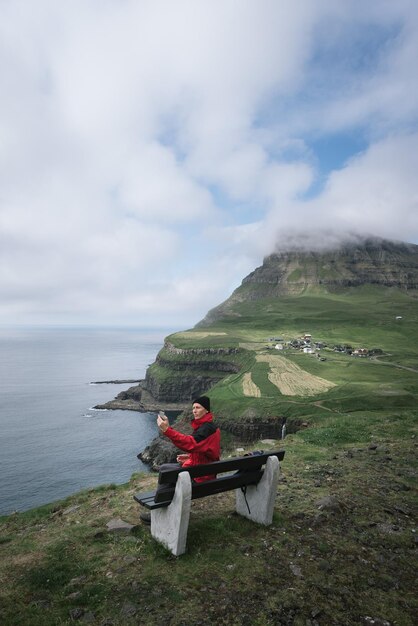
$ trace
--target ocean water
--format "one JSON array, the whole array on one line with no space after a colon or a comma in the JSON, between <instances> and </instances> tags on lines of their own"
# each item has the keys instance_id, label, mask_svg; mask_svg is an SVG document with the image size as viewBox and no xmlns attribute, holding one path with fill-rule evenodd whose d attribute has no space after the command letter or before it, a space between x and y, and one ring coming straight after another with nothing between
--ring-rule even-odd
<instances>
[{"instance_id":1,"label":"ocean water","mask_svg":"<svg viewBox=\"0 0 418 626\"><path fill-rule=\"evenodd\" d=\"M164 340L171 330L113 329L79 329L0 329L0 514L8 514L16 510L21 511L60 499L77 491L107 483L121 483L127 481L134 471L149 471L136 457L157 433L155 414L130 411L97 411L91 407L112 399L122 390L129 388L133 384L90 384L95 381L143 378L148 365L153 362Z\"/></svg>"}]
</instances>

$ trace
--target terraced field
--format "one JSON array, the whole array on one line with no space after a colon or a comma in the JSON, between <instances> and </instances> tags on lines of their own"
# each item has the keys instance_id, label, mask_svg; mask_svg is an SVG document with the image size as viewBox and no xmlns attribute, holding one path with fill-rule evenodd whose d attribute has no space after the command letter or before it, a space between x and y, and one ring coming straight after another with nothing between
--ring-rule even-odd
<instances>
[{"instance_id":1,"label":"terraced field","mask_svg":"<svg viewBox=\"0 0 418 626\"><path fill-rule=\"evenodd\" d=\"M261 392L259 388L252 380L251 374L252 373L248 372L244 374L242 382L243 394L247 397L252 397L256 398L261 396Z\"/></svg>"},{"instance_id":2,"label":"terraced field","mask_svg":"<svg viewBox=\"0 0 418 626\"><path fill-rule=\"evenodd\" d=\"M258 354L255 361L268 363L270 370L268 374L268 378L279 390L283 395L292 396L314 396L326 392L336 386L335 384L322 378L311 374L304 370L294 363L285 358L278 355L264 355Z\"/></svg>"}]
</instances>

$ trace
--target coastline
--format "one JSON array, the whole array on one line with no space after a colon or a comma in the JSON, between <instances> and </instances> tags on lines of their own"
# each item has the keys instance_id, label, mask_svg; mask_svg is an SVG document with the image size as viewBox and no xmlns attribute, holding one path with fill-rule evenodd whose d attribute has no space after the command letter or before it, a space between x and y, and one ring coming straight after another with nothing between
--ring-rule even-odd
<instances>
[{"instance_id":1,"label":"coastline","mask_svg":"<svg viewBox=\"0 0 418 626\"><path fill-rule=\"evenodd\" d=\"M182 402L167 402L158 400L151 395L142 385L146 380L140 380L136 386L132 387L125 391L120 392L114 399L102 404L95 405L93 409L106 410L127 410L141 412L145 413L150 412L157 412L160 410L171 411L180 413L190 407L190 401Z\"/></svg>"}]
</instances>

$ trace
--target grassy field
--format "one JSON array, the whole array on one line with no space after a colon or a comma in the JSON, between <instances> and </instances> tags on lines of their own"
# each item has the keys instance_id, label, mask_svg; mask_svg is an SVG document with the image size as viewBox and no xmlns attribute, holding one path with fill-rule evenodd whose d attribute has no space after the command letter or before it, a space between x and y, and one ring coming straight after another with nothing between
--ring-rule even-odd
<instances>
[{"instance_id":1,"label":"grassy field","mask_svg":"<svg viewBox=\"0 0 418 626\"><path fill-rule=\"evenodd\" d=\"M188 553L176 559L151 539L148 527L138 524L138 509L132 494L155 486L156 475L135 475L128 484L87 491L48 506L0 519L0 623L10 626L37 626L80 623L99 625L199 626L275 625L279 624L335 626L369 624L411 626L416 623L416 474L416 420L413 412L399 414L327 415L317 425L290 436L283 442L254 442L257 448L285 447L285 451L273 523L270 527L258 526L235 514L233 493L222 494L193 502L188 538ZM129 533L110 533L105 524L118 517L135 526ZM224 450L224 456L235 452Z\"/></svg>"},{"instance_id":2,"label":"grassy field","mask_svg":"<svg viewBox=\"0 0 418 626\"><path fill-rule=\"evenodd\" d=\"M236 304L232 313L205 328L194 329L172 335L169 339L175 346L187 350L210 348L239 348L239 355L222 357L236 362L241 369L238 374L227 375L209 391L218 412L227 419L235 419L250 411L252 415L278 415L307 418L318 415L318 405L329 411L384 410L392 405L407 409L416 405L418 390L418 301L404 292L368 286L345 291L339 294L331 294L318 291L308 292L301 296L250 301ZM272 349L275 343L269 338L280 337L286 342L300 337L305 333L311 333L313 341L325 342L328 346L316 354L305 354L299 350L291 349L280 351ZM372 358L358 358L333 351L333 346L346 343L354 348L380 349L381 354ZM248 380L253 386L249 393Z\"/></svg>"}]
</instances>

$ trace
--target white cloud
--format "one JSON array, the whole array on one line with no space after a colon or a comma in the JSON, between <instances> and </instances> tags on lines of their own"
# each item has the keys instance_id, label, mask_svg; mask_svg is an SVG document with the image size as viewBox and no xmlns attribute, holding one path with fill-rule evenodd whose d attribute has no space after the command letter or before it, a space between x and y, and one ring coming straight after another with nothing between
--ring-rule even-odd
<instances>
[{"instance_id":1,"label":"white cloud","mask_svg":"<svg viewBox=\"0 0 418 626\"><path fill-rule=\"evenodd\" d=\"M339 3L328 0L249 0L245 2L201 0L97 0L56 3L49 0L4 0L0 5L0 292L3 321L88 321L169 323L175 318L181 326L192 324L226 296L275 244L278 234L309 227L366 230L377 234L418 241L416 169L418 84L415 74L418 34L418 8L409 0ZM369 143L363 153L322 172L321 157L312 151L311 140L332 133L358 133ZM321 177L326 179L323 191L313 199L302 199Z\"/></svg>"},{"instance_id":2,"label":"white cloud","mask_svg":"<svg viewBox=\"0 0 418 626\"><path fill-rule=\"evenodd\" d=\"M345 167L331 174L323 191L319 196L311 200L302 202L294 201L288 205L288 212L285 216L281 210L272 210L263 225L259 225L260 235L268 241L272 250L279 240L280 246L287 247L298 239L296 233L301 233L300 242L317 248L334 245L343 239L357 235L373 235L391 239L405 240L409 241L418 235L418 187L416 177L418 169L418 133L409 135L389 137L374 144L365 152L352 158Z\"/></svg>"},{"instance_id":3,"label":"white cloud","mask_svg":"<svg viewBox=\"0 0 418 626\"><path fill-rule=\"evenodd\" d=\"M418 189L416 175L418 168L418 134L413 135L390 137L375 144L364 154L354 158L345 169L331 175L318 207L324 215L330 215L332 210L336 220L347 229L351 227L358 232L377 233L382 236L395 239L408 238L408 234L418 234Z\"/></svg>"}]
</instances>

